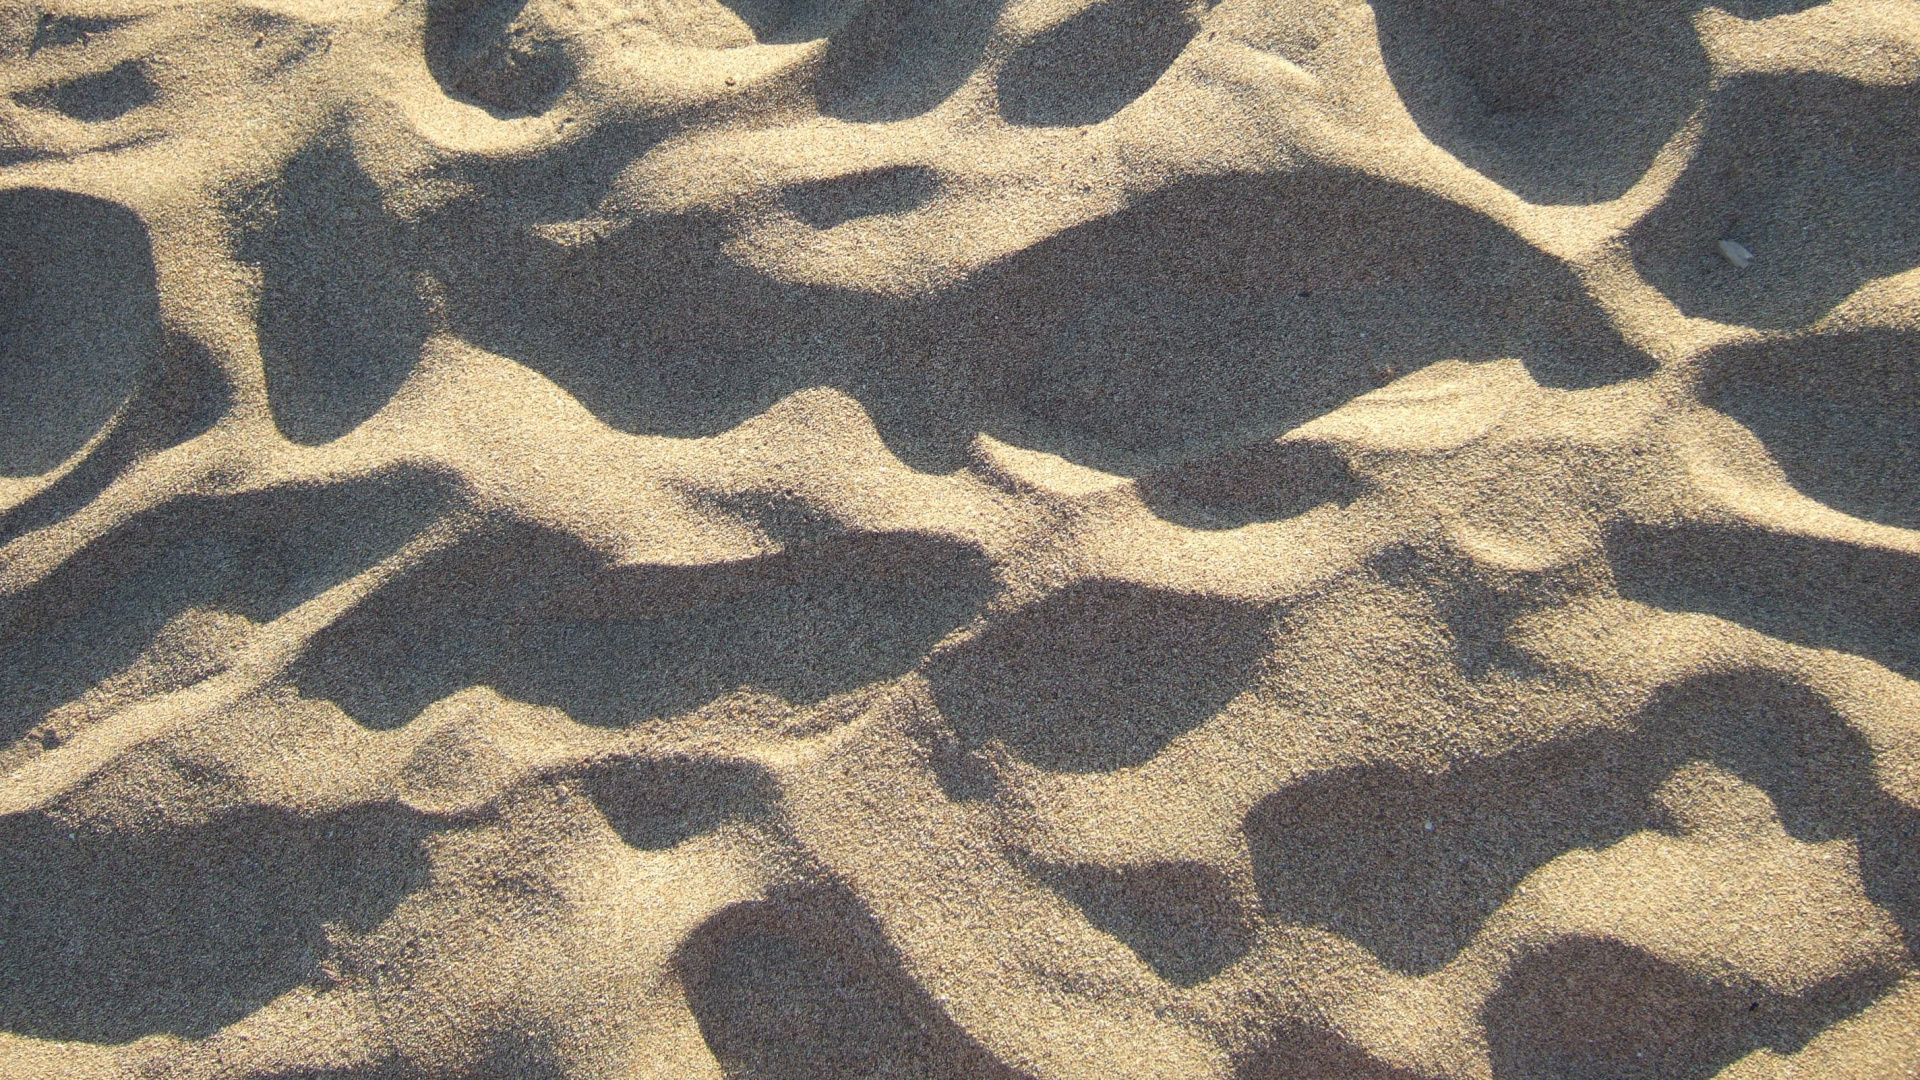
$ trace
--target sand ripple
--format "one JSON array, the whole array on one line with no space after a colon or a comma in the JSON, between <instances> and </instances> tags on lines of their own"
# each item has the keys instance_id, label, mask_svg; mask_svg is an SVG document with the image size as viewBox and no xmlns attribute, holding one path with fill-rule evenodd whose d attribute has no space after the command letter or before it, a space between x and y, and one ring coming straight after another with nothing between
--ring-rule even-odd
<instances>
[{"instance_id":1,"label":"sand ripple","mask_svg":"<svg viewBox=\"0 0 1920 1080\"><path fill-rule=\"evenodd\" d=\"M1920 14L1905 0L1421 4L1392 0L448 0L155 4L65 1L9 8L0 27L0 1072L10 1077L1152 1078L1909 1078L1920 1068L1920 395Z\"/></svg>"}]
</instances>

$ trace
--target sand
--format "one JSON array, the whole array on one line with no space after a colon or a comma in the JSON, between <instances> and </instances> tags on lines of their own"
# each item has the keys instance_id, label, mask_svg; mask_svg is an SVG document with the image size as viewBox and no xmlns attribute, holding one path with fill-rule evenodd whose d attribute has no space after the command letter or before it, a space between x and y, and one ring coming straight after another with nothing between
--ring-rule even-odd
<instances>
[{"instance_id":1,"label":"sand","mask_svg":"<svg viewBox=\"0 0 1920 1080\"><path fill-rule=\"evenodd\" d=\"M1906 0L577 0L8 0L0 6L0 1078L808 1080L1914 1080L1920 1061L1920 8Z\"/></svg>"}]
</instances>

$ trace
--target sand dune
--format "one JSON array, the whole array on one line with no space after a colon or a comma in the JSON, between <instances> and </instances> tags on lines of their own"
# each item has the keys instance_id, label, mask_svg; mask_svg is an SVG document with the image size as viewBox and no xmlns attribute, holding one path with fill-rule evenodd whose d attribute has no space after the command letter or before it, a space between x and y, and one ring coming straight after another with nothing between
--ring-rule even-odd
<instances>
[{"instance_id":1,"label":"sand dune","mask_svg":"<svg viewBox=\"0 0 1920 1080\"><path fill-rule=\"evenodd\" d=\"M1907 1080L1920 1072L1920 9L1907 0L1610 0L404 0L46 0L0 14L0 1075L11 1078L630 1078L1046 1080Z\"/></svg>"}]
</instances>

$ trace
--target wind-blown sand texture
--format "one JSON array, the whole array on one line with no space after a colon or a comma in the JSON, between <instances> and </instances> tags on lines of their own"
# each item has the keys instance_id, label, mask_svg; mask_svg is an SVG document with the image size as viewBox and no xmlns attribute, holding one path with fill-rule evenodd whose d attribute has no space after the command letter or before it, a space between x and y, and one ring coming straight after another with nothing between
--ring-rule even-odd
<instances>
[{"instance_id":1,"label":"wind-blown sand texture","mask_svg":"<svg viewBox=\"0 0 1920 1080\"><path fill-rule=\"evenodd\" d=\"M1912 1080L1920 1071L1920 11L1911 0L1219 0L446 0L157 4L134 0L8 0L0 33L0 1036L0 1077L1142 1080Z\"/></svg>"}]
</instances>

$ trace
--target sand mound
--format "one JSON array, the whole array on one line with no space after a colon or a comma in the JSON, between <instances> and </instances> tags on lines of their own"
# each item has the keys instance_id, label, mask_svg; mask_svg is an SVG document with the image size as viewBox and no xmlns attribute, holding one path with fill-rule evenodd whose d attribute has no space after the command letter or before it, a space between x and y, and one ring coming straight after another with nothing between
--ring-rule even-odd
<instances>
[{"instance_id":1,"label":"sand mound","mask_svg":"<svg viewBox=\"0 0 1920 1080\"><path fill-rule=\"evenodd\" d=\"M0 6L0 1066L11 1077L1397 1080L1912 1078L1920 1072L1920 10L1906 0L1611 0L456 0L40 1Z\"/></svg>"}]
</instances>

